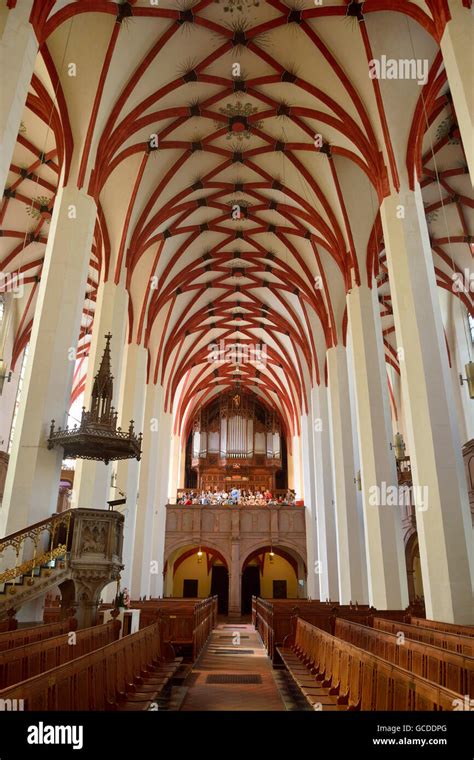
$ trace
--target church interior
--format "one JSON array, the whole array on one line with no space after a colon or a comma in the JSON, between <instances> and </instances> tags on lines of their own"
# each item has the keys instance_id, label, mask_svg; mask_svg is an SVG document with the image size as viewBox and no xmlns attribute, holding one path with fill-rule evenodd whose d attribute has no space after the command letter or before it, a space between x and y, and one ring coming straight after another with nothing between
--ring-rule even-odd
<instances>
[{"instance_id":1,"label":"church interior","mask_svg":"<svg viewBox=\"0 0 474 760\"><path fill-rule=\"evenodd\" d=\"M52 714L59 711L185 713L222 711L327 713L380 712L446 713L474 711L474 192L474 9L467 0L0 0L0 186L0 711Z\"/></svg>"}]
</instances>

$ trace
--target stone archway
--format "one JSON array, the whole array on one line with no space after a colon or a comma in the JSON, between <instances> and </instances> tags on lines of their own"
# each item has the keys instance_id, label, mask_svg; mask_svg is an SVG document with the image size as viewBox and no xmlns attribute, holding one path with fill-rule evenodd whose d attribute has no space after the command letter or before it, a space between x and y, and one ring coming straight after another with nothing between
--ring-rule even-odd
<instances>
[{"instance_id":1,"label":"stone archway","mask_svg":"<svg viewBox=\"0 0 474 760\"><path fill-rule=\"evenodd\" d=\"M209 595L217 595L219 600L219 614L227 614L229 593L229 562L222 551L213 546L188 541L181 545L176 547L169 553L165 562L164 579L165 597L177 597L186 596L184 581L195 581L196 591L196 596L200 598ZM185 568L186 580L183 575L183 568Z\"/></svg>"},{"instance_id":2,"label":"stone archway","mask_svg":"<svg viewBox=\"0 0 474 760\"><path fill-rule=\"evenodd\" d=\"M248 604L244 596L247 591L246 574L250 566L257 565L259 572L259 595L268 598L275 598L276 591L274 581L278 580L276 576L282 575L280 580L289 582L285 584L286 590L285 596L289 598L306 598L306 584L307 570L305 562L297 549L284 543L270 544L263 543L255 546L242 557L239 575L240 591L240 606L247 608ZM269 576L265 581L265 575Z\"/></svg>"}]
</instances>

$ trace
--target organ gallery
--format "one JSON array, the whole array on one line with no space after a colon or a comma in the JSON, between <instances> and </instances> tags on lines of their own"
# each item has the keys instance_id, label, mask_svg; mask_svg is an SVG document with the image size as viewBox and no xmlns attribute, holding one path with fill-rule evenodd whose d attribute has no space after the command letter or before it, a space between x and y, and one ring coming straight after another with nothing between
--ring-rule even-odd
<instances>
[{"instance_id":1,"label":"organ gallery","mask_svg":"<svg viewBox=\"0 0 474 760\"><path fill-rule=\"evenodd\" d=\"M264 406L255 396L242 393L240 386L235 386L229 393L220 395L217 402L199 410L192 424L191 455L191 466L198 476L197 488L203 490L235 486L248 490L274 490L277 486L277 474L282 475L278 480L279 487L284 487L284 473L282 473L282 443L281 424L275 412Z\"/></svg>"},{"instance_id":2,"label":"organ gallery","mask_svg":"<svg viewBox=\"0 0 474 760\"><path fill-rule=\"evenodd\" d=\"M420 753L464 757L468 718L474 707L474 302L473 1L457 0L0 0L0 712L1 760L50 744L94 754L96 721L109 752L136 755L184 748L215 750L220 728L228 744L270 753L283 734L296 746L348 756L360 749L364 758L397 725L397 748L419 741Z\"/></svg>"}]
</instances>

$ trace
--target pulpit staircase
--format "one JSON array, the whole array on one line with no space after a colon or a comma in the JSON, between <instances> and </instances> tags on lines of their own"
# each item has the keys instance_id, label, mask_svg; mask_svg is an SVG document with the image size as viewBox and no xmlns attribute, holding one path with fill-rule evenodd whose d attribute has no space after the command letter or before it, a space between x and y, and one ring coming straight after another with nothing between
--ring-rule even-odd
<instances>
[{"instance_id":1,"label":"pulpit staircase","mask_svg":"<svg viewBox=\"0 0 474 760\"><path fill-rule=\"evenodd\" d=\"M67 510L0 539L0 621L13 617L22 605L46 594L58 586L62 592L62 606L79 608L85 604L89 607L86 617L94 614L94 606L103 587L113 580L117 579L122 568L123 515L114 511L78 508Z\"/></svg>"}]
</instances>

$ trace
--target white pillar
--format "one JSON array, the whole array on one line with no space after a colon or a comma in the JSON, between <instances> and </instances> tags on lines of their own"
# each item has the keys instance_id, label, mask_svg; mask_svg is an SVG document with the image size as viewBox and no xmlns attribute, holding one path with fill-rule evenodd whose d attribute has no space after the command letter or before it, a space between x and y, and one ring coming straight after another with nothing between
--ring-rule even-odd
<instances>
[{"instance_id":1,"label":"white pillar","mask_svg":"<svg viewBox=\"0 0 474 760\"><path fill-rule=\"evenodd\" d=\"M156 554L152 551L153 541L153 529L155 517L157 492L157 466L162 455L160 440L161 427L160 422L163 413L162 404L163 390L161 386L150 383L146 386L143 430L142 457L140 464L136 522L135 527L135 540L133 548L133 564L131 590L133 598L150 594L150 575L152 567L157 568L151 564Z\"/></svg>"},{"instance_id":2,"label":"white pillar","mask_svg":"<svg viewBox=\"0 0 474 760\"><path fill-rule=\"evenodd\" d=\"M61 463L63 454L62 449L47 450L47 442L51 419L64 426L70 398L74 366L73 354L78 340L96 213L96 204L89 195L72 187L59 188L53 211L33 324L24 382L3 498L1 535L12 533L48 516L56 510Z\"/></svg>"},{"instance_id":3,"label":"white pillar","mask_svg":"<svg viewBox=\"0 0 474 760\"><path fill-rule=\"evenodd\" d=\"M170 477L169 490L168 496L173 500L175 500L178 486L180 467L180 460L181 440L179 435L173 433L172 438L171 452L172 450L172 460Z\"/></svg>"},{"instance_id":4,"label":"white pillar","mask_svg":"<svg viewBox=\"0 0 474 760\"><path fill-rule=\"evenodd\" d=\"M473 52L474 40L474 20L473 11L463 6L461 0L448 0L451 19L446 25L441 42L441 49L446 72L465 152L471 179L474 182L474 56Z\"/></svg>"},{"instance_id":5,"label":"white pillar","mask_svg":"<svg viewBox=\"0 0 474 760\"><path fill-rule=\"evenodd\" d=\"M451 373L461 444L463 445L474 437L474 410L472 402L467 391L467 387L465 383L461 386L459 378L460 373L465 378L465 366L474 355L469 327L467 310L455 294L451 295L446 294L447 314L445 328L451 356Z\"/></svg>"},{"instance_id":6,"label":"white pillar","mask_svg":"<svg viewBox=\"0 0 474 760\"><path fill-rule=\"evenodd\" d=\"M327 350L332 465L334 484L338 564L339 594L339 603L346 604L353 602L366 603L368 595L364 582L362 565L363 557L360 536L355 479L350 400L346 349L340 345Z\"/></svg>"},{"instance_id":7,"label":"white pillar","mask_svg":"<svg viewBox=\"0 0 474 760\"><path fill-rule=\"evenodd\" d=\"M148 351L142 346L134 344L129 344L126 349L124 360L125 369L122 379L119 407L119 423L123 430L127 430L132 419L136 433L143 432ZM122 578L122 586L130 590L132 581L132 558L135 545L135 530L140 462L135 459L117 461L117 471L115 498L120 498L119 493L125 493L127 501L122 511L125 516L122 561L124 568L121 574ZM141 550L137 545L136 550Z\"/></svg>"},{"instance_id":8,"label":"white pillar","mask_svg":"<svg viewBox=\"0 0 474 760\"><path fill-rule=\"evenodd\" d=\"M314 460L312 421L311 415L302 415L301 421L302 466L303 474L306 532L307 576L307 595L312 599L319 599L319 576L318 572L321 568L317 565L318 555L316 520L316 506Z\"/></svg>"},{"instance_id":9,"label":"white pillar","mask_svg":"<svg viewBox=\"0 0 474 760\"><path fill-rule=\"evenodd\" d=\"M0 44L0 70L2 74L2 83L0 89L0 191L2 195L5 188L19 130L38 50L38 43L32 25L28 22L34 0L19 0L14 8L9 11Z\"/></svg>"},{"instance_id":10,"label":"white pillar","mask_svg":"<svg viewBox=\"0 0 474 760\"><path fill-rule=\"evenodd\" d=\"M292 438L292 454L293 476L293 487L296 493L296 499L302 499L303 487L302 462L301 451L301 441L300 436L294 435Z\"/></svg>"},{"instance_id":11,"label":"white pillar","mask_svg":"<svg viewBox=\"0 0 474 760\"><path fill-rule=\"evenodd\" d=\"M407 427L414 487L418 492L416 517L427 618L462 624L472 622L472 586L473 568L471 519L451 381L430 243L420 187L417 182L414 192L404 187L399 194L387 197L380 208L384 234L406 410Z\"/></svg>"},{"instance_id":12,"label":"white pillar","mask_svg":"<svg viewBox=\"0 0 474 760\"><path fill-rule=\"evenodd\" d=\"M376 287L372 289L364 284L359 287L354 287L347 297L355 386L355 401L361 470L365 541L367 559L369 603L378 609L404 609L408 604L408 593L400 510L397 505L387 505L382 497L388 493L398 491L398 485L395 458L390 448L391 434L391 425L379 306Z\"/></svg>"},{"instance_id":13,"label":"white pillar","mask_svg":"<svg viewBox=\"0 0 474 760\"><path fill-rule=\"evenodd\" d=\"M84 407L89 408L94 381L100 365L105 345L105 334L112 333L111 348L111 372L114 378L113 383L114 403L117 407L121 379L126 328L128 320L128 294L123 284L117 285L110 281L106 282L102 281L99 286L93 326L84 397ZM111 481L112 465L97 461L77 460L75 471L74 485L71 503L73 507L106 508Z\"/></svg>"},{"instance_id":14,"label":"white pillar","mask_svg":"<svg viewBox=\"0 0 474 760\"><path fill-rule=\"evenodd\" d=\"M320 592L319 597L323 602L327 599L338 602L339 596L337 549L335 511L331 457L330 426L328 410L328 395L326 386L319 386L313 389L312 396L314 440L315 484L317 528L317 554L319 562L319 582Z\"/></svg>"},{"instance_id":15,"label":"white pillar","mask_svg":"<svg viewBox=\"0 0 474 760\"><path fill-rule=\"evenodd\" d=\"M170 413L162 413L158 422L158 459L155 465L156 469L156 486L155 503L152 539L152 558L153 566L156 571L149 578L149 591L145 592L155 596L163 596L163 576L166 518L166 505L168 501L168 488L170 476L172 417Z\"/></svg>"},{"instance_id":16,"label":"white pillar","mask_svg":"<svg viewBox=\"0 0 474 760\"><path fill-rule=\"evenodd\" d=\"M186 477L186 440L184 440L182 446L180 450L179 478L178 483L178 488L184 488Z\"/></svg>"},{"instance_id":17,"label":"white pillar","mask_svg":"<svg viewBox=\"0 0 474 760\"><path fill-rule=\"evenodd\" d=\"M10 379L5 378L2 392L0 396L0 450L7 452L19 384L20 375L24 354L24 350L18 358ZM4 362L6 370L10 372L14 343L16 320L16 299L13 293L4 293L4 313L0 328L0 355Z\"/></svg>"}]
</instances>

